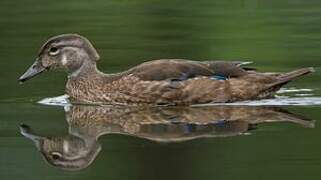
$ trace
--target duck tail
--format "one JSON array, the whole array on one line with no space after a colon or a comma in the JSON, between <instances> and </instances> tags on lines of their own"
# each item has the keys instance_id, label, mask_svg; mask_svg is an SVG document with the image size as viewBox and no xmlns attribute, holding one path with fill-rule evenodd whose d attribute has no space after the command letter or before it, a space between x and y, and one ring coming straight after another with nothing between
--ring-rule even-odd
<instances>
[{"instance_id":1,"label":"duck tail","mask_svg":"<svg viewBox=\"0 0 321 180\"><path fill-rule=\"evenodd\" d=\"M286 73L280 74L276 76L276 81L273 83L269 84L269 88L277 89L291 81L302 76L315 72L314 68L313 67L309 67L307 68L303 68L299 69Z\"/></svg>"},{"instance_id":2,"label":"duck tail","mask_svg":"<svg viewBox=\"0 0 321 180\"><path fill-rule=\"evenodd\" d=\"M314 128L315 126L315 120L310 119L302 115L293 113L288 111L288 110L282 108L276 107L272 108L275 109L279 114L280 115L279 120L291 122L298 124L306 128Z\"/></svg>"}]
</instances>

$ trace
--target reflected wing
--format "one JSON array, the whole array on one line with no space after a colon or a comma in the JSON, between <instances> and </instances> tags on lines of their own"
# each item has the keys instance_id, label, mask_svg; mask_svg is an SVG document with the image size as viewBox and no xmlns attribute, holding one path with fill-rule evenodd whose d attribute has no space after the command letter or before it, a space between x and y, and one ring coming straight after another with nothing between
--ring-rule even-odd
<instances>
[{"instance_id":1,"label":"reflected wing","mask_svg":"<svg viewBox=\"0 0 321 180\"><path fill-rule=\"evenodd\" d=\"M138 77L143 80L155 81L159 81L168 79L183 80L199 76L213 76L217 75L226 77L230 78L231 77L237 77L246 74L248 69L240 67L245 62L237 61L208 61L202 62L186 60L176 59L165 59L163 60L156 60L144 63L133 68L128 71L127 73Z\"/></svg>"}]
</instances>

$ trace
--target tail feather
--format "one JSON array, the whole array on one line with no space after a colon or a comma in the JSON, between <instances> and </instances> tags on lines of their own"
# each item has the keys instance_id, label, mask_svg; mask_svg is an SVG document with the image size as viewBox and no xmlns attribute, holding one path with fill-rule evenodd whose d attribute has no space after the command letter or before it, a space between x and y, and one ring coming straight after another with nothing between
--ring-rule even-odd
<instances>
[{"instance_id":1,"label":"tail feather","mask_svg":"<svg viewBox=\"0 0 321 180\"><path fill-rule=\"evenodd\" d=\"M286 73L278 75L276 78L277 78L276 82L270 84L269 86L270 88L275 87L280 87L297 78L311 73L315 71L313 67L309 67L307 68L303 68Z\"/></svg>"}]
</instances>

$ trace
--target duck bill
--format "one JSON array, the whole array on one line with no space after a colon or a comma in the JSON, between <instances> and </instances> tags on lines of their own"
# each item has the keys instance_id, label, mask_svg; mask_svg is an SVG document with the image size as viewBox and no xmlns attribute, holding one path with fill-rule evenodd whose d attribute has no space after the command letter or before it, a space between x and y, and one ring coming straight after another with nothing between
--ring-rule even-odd
<instances>
[{"instance_id":1,"label":"duck bill","mask_svg":"<svg viewBox=\"0 0 321 180\"><path fill-rule=\"evenodd\" d=\"M20 82L23 82L32 78L41 73L45 70L47 69L43 66L42 65L38 59L37 57L37 59L28 69L19 79Z\"/></svg>"},{"instance_id":2,"label":"duck bill","mask_svg":"<svg viewBox=\"0 0 321 180\"><path fill-rule=\"evenodd\" d=\"M43 141L45 138L31 133L30 128L28 125L23 124L21 125L20 126L20 133L25 137L29 139L34 142L34 143L38 150L42 149L41 148L41 144L43 143Z\"/></svg>"}]
</instances>

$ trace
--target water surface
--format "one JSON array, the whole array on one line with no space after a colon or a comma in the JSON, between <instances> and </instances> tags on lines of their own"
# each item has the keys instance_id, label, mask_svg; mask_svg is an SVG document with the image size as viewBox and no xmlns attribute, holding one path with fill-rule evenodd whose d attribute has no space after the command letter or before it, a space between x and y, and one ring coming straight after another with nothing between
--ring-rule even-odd
<instances>
[{"instance_id":1,"label":"water surface","mask_svg":"<svg viewBox=\"0 0 321 180\"><path fill-rule=\"evenodd\" d=\"M2 0L0 4L0 53L1 57L0 88L0 179L134 179L303 179L316 179L321 176L321 131L320 127L321 67L321 34L321 2L316 0L307 1L299 0L272 1L249 0L215 1L211 0L191 1L172 0L110 1L97 0L89 1L72 0L63 2L34 0L24 1ZM101 56L98 67L105 72L114 72L121 71L144 61L163 58L181 58L199 60L222 59L254 61L253 66L261 71L289 71L297 68L314 66L317 70L314 74L291 83L278 94L278 99L255 102L247 102L228 107L223 111L221 106L199 107L193 110L140 110L125 116L110 116L114 123L103 126L104 135L100 136L97 142L100 146L99 152L86 168L70 171L50 164L37 149L34 143L20 134L20 123L26 124L32 134L62 140L56 142L85 142L80 139L72 140L71 136L78 132L68 119L68 114L74 110L58 106L50 106L37 103L41 99L63 95L66 76L64 72L46 73L22 85L17 84L17 79L34 60L41 45L49 36L69 32L76 32L89 38L94 44ZM143 121L162 122L147 125L129 124L132 128L137 127L140 131L122 129L124 123L116 124L121 117L129 121L135 117ZM100 111L87 109L79 112L100 115ZM173 139L177 141L159 143L160 139ZM285 121L290 116L301 121ZM225 123L230 117L235 124Z\"/></svg>"}]
</instances>

